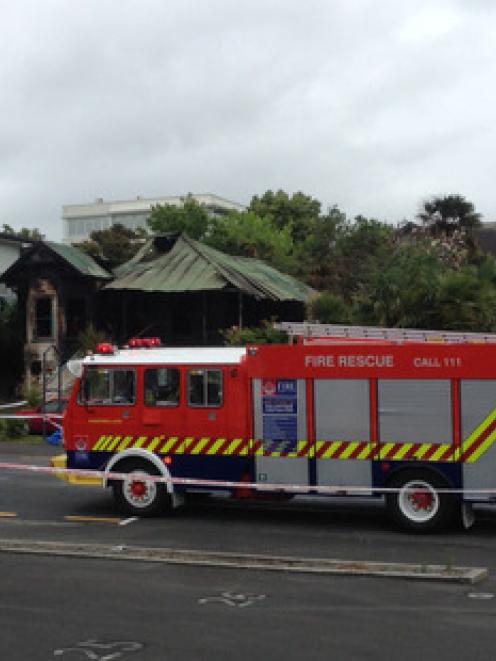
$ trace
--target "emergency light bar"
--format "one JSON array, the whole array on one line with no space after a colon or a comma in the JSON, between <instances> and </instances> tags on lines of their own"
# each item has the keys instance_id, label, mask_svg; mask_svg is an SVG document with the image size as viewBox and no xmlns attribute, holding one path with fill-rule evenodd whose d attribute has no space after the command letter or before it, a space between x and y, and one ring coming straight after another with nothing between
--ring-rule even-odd
<instances>
[{"instance_id":1,"label":"emergency light bar","mask_svg":"<svg viewBox=\"0 0 496 661\"><path fill-rule=\"evenodd\" d=\"M113 354L114 352L114 348L112 344L107 342L101 342L103 343L98 343L96 346L96 353L103 354Z\"/></svg>"},{"instance_id":2,"label":"emergency light bar","mask_svg":"<svg viewBox=\"0 0 496 661\"><path fill-rule=\"evenodd\" d=\"M159 347L161 346L161 342L160 338L156 337L152 337L148 338L131 338L127 345L130 348L146 348Z\"/></svg>"}]
</instances>

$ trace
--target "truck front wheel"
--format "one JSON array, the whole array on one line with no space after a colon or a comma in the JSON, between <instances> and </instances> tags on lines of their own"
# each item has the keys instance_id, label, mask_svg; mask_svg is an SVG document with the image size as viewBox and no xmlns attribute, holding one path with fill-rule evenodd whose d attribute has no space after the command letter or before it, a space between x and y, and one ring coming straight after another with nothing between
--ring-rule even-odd
<instances>
[{"instance_id":1,"label":"truck front wheel","mask_svg":"<svg viewBox=\"0 0 496 661\"><path fill-rule=\"evenodd\" d=\"M445 527L453 521L456 510L457 501L453 494L439 493L439 489L446 489L450 486L442 477L428 471L402 471L391 480L388 486L396 490L387 494L386 499L390 514L395 522L403 529L414 531L426 532Z\"/></svg>"},{"instance_id":2,"label":"truck front wheel","mask_svg":"<svg viewBox=\"0 0 496 661\"><path fill-rule=\"evenodd\" d=\"M163 512L170 508L171 500L164 483L147 480L147 477L160 475L158 469L149 462L137 459L130 459L116 465L113 470L120 473L129 473L129 477L113 481L112 486L114 498L119 509L122 513L132 516L152 516Z\"/></svg>"}]
</instances>

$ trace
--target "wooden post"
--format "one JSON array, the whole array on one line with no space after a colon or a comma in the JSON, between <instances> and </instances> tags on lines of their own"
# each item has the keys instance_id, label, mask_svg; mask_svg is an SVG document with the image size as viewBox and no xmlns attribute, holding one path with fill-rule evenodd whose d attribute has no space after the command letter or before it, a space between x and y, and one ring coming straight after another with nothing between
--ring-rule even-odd
<instances>
[{"instance_id":1,"label":"wooden post","mask_svg":"<svg viewBox=\"0 0 496 661\"><path fill-rule=\"evenodd\" d=\"M239 291L238 294L238 327L241 329L243 326L243 296L241 291Z\"/></svg>"},{"instance_id":2,"label":"wooden post","mask_svg":"<svg viewBox=\"0 0 496 661\"><path fill-rule=\"evenodd\" d=\"M206 297L206 293L202 291L202 330L203 344L207 346L207 312Z\"/></svg>"}]
</instances>

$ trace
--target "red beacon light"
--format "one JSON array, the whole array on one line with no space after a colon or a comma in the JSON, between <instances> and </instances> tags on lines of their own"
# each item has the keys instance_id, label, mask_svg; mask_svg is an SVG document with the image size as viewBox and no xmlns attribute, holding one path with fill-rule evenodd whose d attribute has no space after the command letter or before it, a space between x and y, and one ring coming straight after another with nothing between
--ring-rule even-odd
<instances>
[{"instance_id":1,"label":"red beacon light","mask_svg":"<svg viewBox=\"0 0 496 661\"><path fill-rule=\"evenodd\" d=\"M161 342L160 338L156 337L149 338L131 338L128 343L128 348L146 348L159 347L161 346Z\"/></svg>"},{"instance_id":2,"label":"red beacon light","mask_svg":"<svg viewBox=\"0 0 496 661\"><path fill-rule=\"evenodd\" d=\"M113 354L114 352L114 348L112 344L107 342L101 342L103 343L98 343L96 346L96 353L103 354Z\"/></svg>"}]
</instances>

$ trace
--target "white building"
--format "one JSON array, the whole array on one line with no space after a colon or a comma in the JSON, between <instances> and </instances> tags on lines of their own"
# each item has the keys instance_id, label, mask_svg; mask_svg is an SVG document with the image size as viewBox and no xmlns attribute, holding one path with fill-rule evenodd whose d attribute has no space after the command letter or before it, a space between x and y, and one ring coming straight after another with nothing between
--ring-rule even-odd
<instances>
[{"instance_id":1,"label":"white building","mask_svg":"<svg viewBox=\"0 0 496 661\"><path fill-rule=\"evenodd\" d=\"M152 198L144 198L139 195L136 199L124 201L105 201L101 198L90 204L72 204L63 206L64 243L72 244L87 240L92 231L107 229L116 224L121 224L130 229L134 230L140 227L146 227L146 220L150 214L152 207L156 205L172 205L179 206L183 204L186 196L171 196ZM214 215L224 214L231 210L243 211L245 206L212 194L194 194L190 196L206 208L208 212Z\"/></svg>"}]
</instances>

